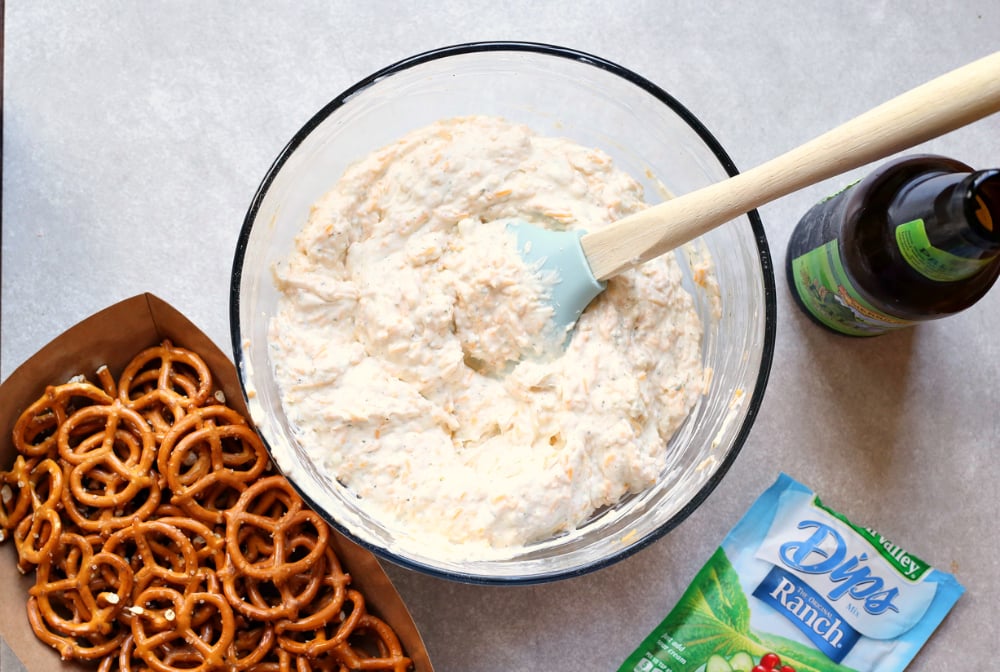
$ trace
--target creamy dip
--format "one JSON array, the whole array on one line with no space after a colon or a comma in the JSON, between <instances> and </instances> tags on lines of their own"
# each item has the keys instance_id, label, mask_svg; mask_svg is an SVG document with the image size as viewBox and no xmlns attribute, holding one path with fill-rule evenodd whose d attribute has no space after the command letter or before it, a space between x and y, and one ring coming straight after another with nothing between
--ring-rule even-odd
<instances>
[{"instance_id":1,"label":"creamy dip","mask_svg":"<svg viewBox=\"0 0 1000 672\"><path fill-rule=\"evenodd\" d=\"M312 210L290 256L274 270L281 297L268 337L285 411L301 445L321 471L358 498L358 505L386 526L468 559L516 549L575 529L597 510L652 485L666 465L667 443L702 392L701 325L672 254L615 277L582 316L565 349L554 348L547 294L550 281L527 267L505 225L511 217L552 228L594 230L645 207L641 185L613 165L608 155L498 118L477 116L444 120L414 132L352 165Z\"/></svg>"}]
</instances>

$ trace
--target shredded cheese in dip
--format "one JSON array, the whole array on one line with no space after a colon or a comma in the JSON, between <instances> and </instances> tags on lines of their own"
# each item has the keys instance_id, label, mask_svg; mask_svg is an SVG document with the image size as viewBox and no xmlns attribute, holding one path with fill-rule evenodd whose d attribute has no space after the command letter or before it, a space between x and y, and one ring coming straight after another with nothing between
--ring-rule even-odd
<instances>
[{"instance_id":1,"label":"shredded cheese in dip","mask_svg":"<svg viewBox=\"0 0 1000 672\"><path fill-rule=\"evenodd\" d=\"M562 139L537 136L529 128L497 118L477 116L444 120L414 132L352 165L314 208L287 261L274 270L281 297L268 337L283 405L301 445L321 471L359 498L358 504L385 525L470 558L519 548L577 528L595 511L652 485L666 465L666 444L702 392L701 325L672 254L615 277L582 316L565 349L553 354L547 291L552 278L542 278L522 261L505 223L512 218L552 228L596 229L645 207L641 185L613 165L607 154Z\"/></svg>"}]
</instances>

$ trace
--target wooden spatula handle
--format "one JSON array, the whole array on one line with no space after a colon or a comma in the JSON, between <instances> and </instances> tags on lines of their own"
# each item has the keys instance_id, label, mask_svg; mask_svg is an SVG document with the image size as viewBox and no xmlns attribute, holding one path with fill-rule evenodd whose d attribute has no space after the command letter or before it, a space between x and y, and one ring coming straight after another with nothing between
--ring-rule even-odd
<instances>
[{"instance_id":1,"label":"wooden spatula handle","mask_svg":"<svg viewBox=\"0 0 1000 672\"><path fill-rule=\"evenodd\" d=\"M673 249L742 214L792 192L906 149L980 119L1000 110L1000 52L996 52L902 94L818 137L769 161L729 179L667 201L625 218L605 229L589 233L582 238L582 245L595 277L602 280Z\"/></svg>"}]
</instances>

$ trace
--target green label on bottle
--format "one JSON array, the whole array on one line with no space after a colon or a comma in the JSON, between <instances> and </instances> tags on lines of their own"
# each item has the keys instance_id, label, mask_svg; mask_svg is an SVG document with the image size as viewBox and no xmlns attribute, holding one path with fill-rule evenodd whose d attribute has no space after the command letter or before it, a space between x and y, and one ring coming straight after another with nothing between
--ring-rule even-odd
<instances>
[{"instance_id":1,"label":"green label on bottle","mask_svg":"<svg viewBox=\"0 0 1000 672\"><path fill-rule=\"evenodd\" d=\"M853 286L842 264L837 241L833 240L792 260L795 289L805 308L821 323L841 333L857 336L871 336L881 334L893 329L909 326L914 322L895 317L878 310L863 298Z\"/></svg>"},{"instance_id":2,"label":"green label on bottle","mask_svg":"<svg viewBox=\"0 0 1000 672\"><path fill-rule=\"evenodd\" d=\"M954 282L973 276L988 264L990 260L974 259L958 256L934 247L928 238L923 219L917 219L898 226L894 234L902 256L913 269L930 280L940 282Z\"/></svg>"}]
</instances>

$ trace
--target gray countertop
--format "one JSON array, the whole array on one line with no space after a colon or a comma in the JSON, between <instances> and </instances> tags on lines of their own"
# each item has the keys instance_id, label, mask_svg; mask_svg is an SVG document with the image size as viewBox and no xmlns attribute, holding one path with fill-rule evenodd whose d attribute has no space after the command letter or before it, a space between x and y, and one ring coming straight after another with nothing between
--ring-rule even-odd
<instances>
[{"instance_id":1,"label":"gray countertop","mask_svg":"<svg viewBox=\"0 0 1000 672\"><path fill-rule=\"evenodd\" d=\"M179 308L228 352L228 278L236 238L251 197L269 164L302 123L331 98L376 69L417 52L459 42L502 38L553 43L597 54L628 67L672 93L706 124L741 169L755 165L927 79L993 51L1000 45L1000 3L982 0L819 3L787 0L767 3L635 0L628 2L235 2L91 2L6 0L0 377L5 377L41 346L77 321L121 299L149 290ZM387 566L421 630L436 666L442 672L614 670L672 607L690 579L757 495L783 470L815 488L828 503L958 577L968 591L913 664L915 670L967 669L994 660L1000 587L997 384L1000 368L1000 290L959 316L871 340L847 339L822 331L793 307L783 273L779 274L777 344L768 392L749 440L731 471L707 501L675 531L637 554L597 573L549 584L506 588L457 584ZM918 147L983 167L1000 165L1000 117L993 117ZM783 268L787 238L798 217L815 201L863 172L800 191L760 210L777 268Z\"/></svg>"}]
</instances>

